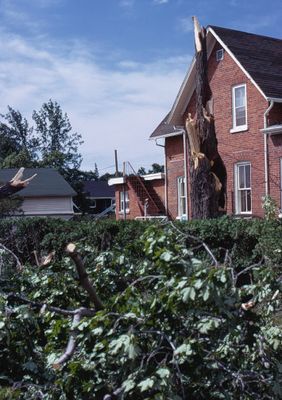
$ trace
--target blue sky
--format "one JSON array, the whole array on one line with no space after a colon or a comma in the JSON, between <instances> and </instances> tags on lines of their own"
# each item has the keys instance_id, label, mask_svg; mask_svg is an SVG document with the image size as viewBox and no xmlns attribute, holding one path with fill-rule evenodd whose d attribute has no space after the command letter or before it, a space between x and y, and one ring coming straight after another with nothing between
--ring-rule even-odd
<instances>
[{"instance_id":1,"label":"blue sky","mask_svg":"<svg viewBox=\"0 0 282 400\"><path fill-rule=\"evenodd\" d=\"M83 168L93 170L95 161L101 173L112 169L115 148L119 150L119 161L128 160L137 168L142 165L148 168L152 162L163 162L162 150L147 138L171 107L193 55L192 15L197 15L202 25L217 25L281 38L282 0L263 1L219 0L64 0L0 0L0 85L1 89L0 112L5 113L8 104L19 110L30 120L33 109L37 109L50 98L56 100L69 115L73 128L83 135L84 143L81 150L84 158Z\"/></svg>"}]
</instances>

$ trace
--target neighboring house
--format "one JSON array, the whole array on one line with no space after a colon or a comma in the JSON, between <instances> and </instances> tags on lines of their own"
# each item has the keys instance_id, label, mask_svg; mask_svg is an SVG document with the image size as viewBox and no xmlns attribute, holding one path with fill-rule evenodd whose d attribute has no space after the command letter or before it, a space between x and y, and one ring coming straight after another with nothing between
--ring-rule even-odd
<instances>
[{"instance_id":1,"label":"neighboring house","mask_svg":"<svg viewBox=\"0 0 282 400\"><path fill-rule=\"evenodd\" d=\"M215 124L219 153L222 158L226 171L219 177L224 184L221 207L229 214L240 216L263 216L262 197L268 194L282 207L282 40L209 25L207 29L208 76L213 96ZM185 120L188 114L195 115L195 60L193 60L171 110L150 137L160 145L160 140L164 143L165 167L165 177L160 197L164 199L165 214L171 218L186 219L190 217L189 155L187 134L184 129ZM125 176L125 184L116 186L116 198L122 198L122 191L128 192L130 212L135 193ZM136 217L138 211L134 210L128 217ZM142 215L143 210L141 208L138 215Z\"/></svg>"},{"instance_id":2,"label":"neighboring house","mask_svg":"<svg viewBox=\"0 0 282 400\"><path fill-rule=\"evenodd\" d=\"M59 217L67 219L71 218L74 215L72 198L77 194L72 188L56 170L49 168L37 168L39 169L25 168L23 179L32 176L34 173L38 175L30 182L28 186L19 192L18 195L24 199L21 208L24 216L44 216ZM17 171L17 169L0 169L0 182L5 182L10 181Z\"/></svg>"},{"instance_id":3,"label":"neighboring house","mask_svg":"<svg viewBox=\"0 0 282 400\"><path fill-rule=\"evenodd\" d=\"M90 200L90 206L91 214L99 214L110 207L115 203L115 192L114 188L110 187L106 181L88 181L83 183L84 187L83 186L83 191L88 199Z\"/></svg>"}]
</instances>

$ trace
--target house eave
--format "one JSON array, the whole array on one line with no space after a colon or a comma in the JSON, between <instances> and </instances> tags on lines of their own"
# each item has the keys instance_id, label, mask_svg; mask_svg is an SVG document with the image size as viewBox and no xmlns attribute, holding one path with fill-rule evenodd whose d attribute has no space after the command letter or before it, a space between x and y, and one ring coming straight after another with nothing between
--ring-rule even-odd
<instances>
[{"instance_id":1,"label":"house eave","mask_svg":"<svg viewBox=\"0 0 282 400\"><path fill-rule=\"evenodd\" d=\"M111 186L123 184L125 183L125 178L123 177L113 177L115 178L110 178L108 181L108 185Z\"/></svg>"},{"instance_id":2,"label":"house eave","mask_svg":"<svg viewBox=\"0 0 282 400\"><path fill-rule=\"evenodd\" d=\"M270 101L271 101L275 103L282 103L282 98L276 98L268 97L267 100Z\"/></svg>"},{"instance_id":3,"label":"house eave","mask_svg":"<svg viewBox=\"0 0 282 400\"><path fill-rule=\"evenodd\" d=\"M184 131L185 133L184 129L179 129L175 131L167 134L159 135L154 137L150 137L149 140L156 140L162 138L172 137L174 136L183 135Z\"/></svg>"},{"instance_id":4,"label":"house eave","mask_svg":"<svg viewBox=\"0 0 282 400\"><path fill-rule=\"evenodd\" d=\"M155 173L144 175L142 175L142 178L146 181L157 180L161 180L165 178L165 174L161 172L157 173Z\"/></svg>"},{"instance_id":5,"label":"house eave","mask_svg":"<svg viewBox=\"0 0 282 400\"><path fill-rule=\"evenodd\" d=\"M280 125L273 125L266 128L262 129L261 130L262 133L268 135L275 135L282 134L282 124L278 124Z\"/></svg>"}]
</instances>

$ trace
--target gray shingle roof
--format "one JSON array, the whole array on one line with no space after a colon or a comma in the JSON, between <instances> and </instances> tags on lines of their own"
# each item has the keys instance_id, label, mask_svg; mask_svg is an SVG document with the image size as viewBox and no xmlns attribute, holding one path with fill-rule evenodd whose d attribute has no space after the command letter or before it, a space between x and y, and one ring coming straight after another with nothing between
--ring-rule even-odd
<instances>
[{"instance_id":1,"label":"gray shingle roof","mask_svg":"<svg viewBox=\"0 0 282 400\"><path fill-rule=\"evenodd\" d=\"M161 137L167 135L172 135L177 133L182 128L180 127L176 127L173 125L167 123L168 118L169 114L166 115L166 116L157 127L150 136L150 138L154 138Z\"/></svg>"},{"instance_id":2,"label":"gray shingle roof","mask_svg":"<svg viewBox=\"0 0 282 400\"><path fill-rule=\"evenodd\" d=\"M88 194L88 196L95 198L114 198L115 196L115 191L114 187L109 186L107 181L86 181L88 182L84 182L84 192Z\"/></svg>"},{"instance_id":3,"label":"gray shingle roof","mask_svg":"<svg viewBox=\"0 0 282 400\"><path fill-rule=\"evenodd\" d=\"M250 75L261 89L266 96L272 98L282 98L282 39L278 39L239 31L215 26L210 26L234 55L239 62Z\"/></svg>"},{"instance_id":4,"label":"gray shingle roof","mask_svg":"<svg viewBox=\"0 0 282 400\"><path fill-rule=\"evenodd\" d=\"M30 182L28 186L19 192L19 195L25 197L35 197L50 196L54 197L71 196L75 196L76 192L72 188L65 180L56 170L49 168L26 168L23 175L23 179L26 179L34 174L38 175ZM12 179L18 170L19 169L0 169L0 182L4 183Z\"/></svg>"}]
</instances>

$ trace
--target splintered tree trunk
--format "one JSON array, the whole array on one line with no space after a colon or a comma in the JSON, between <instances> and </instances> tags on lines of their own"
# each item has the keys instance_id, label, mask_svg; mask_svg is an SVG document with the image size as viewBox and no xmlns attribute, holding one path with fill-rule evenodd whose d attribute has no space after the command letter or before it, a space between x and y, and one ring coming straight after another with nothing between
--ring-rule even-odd
<instances>
[{"instance_id":1,"label":"splintered tree trunk","mask_svg":"<svg viewBox=\"0 0 282 400\"><path fill-rule=\"evenodd\" d=\"M190 170L192 218L201 219L217 217L219 213L219 202L223 189L225 191L226 171L218 152L212 106L212 95L208 80L207 70L206 30L200 27L196 18L194 16L195 45L196 49L196 119L192 119L189 114L186 123L186 128L189 140L190 156ZM220 177L214 172L221 171Z\"/></svg>"}]
</instances>

